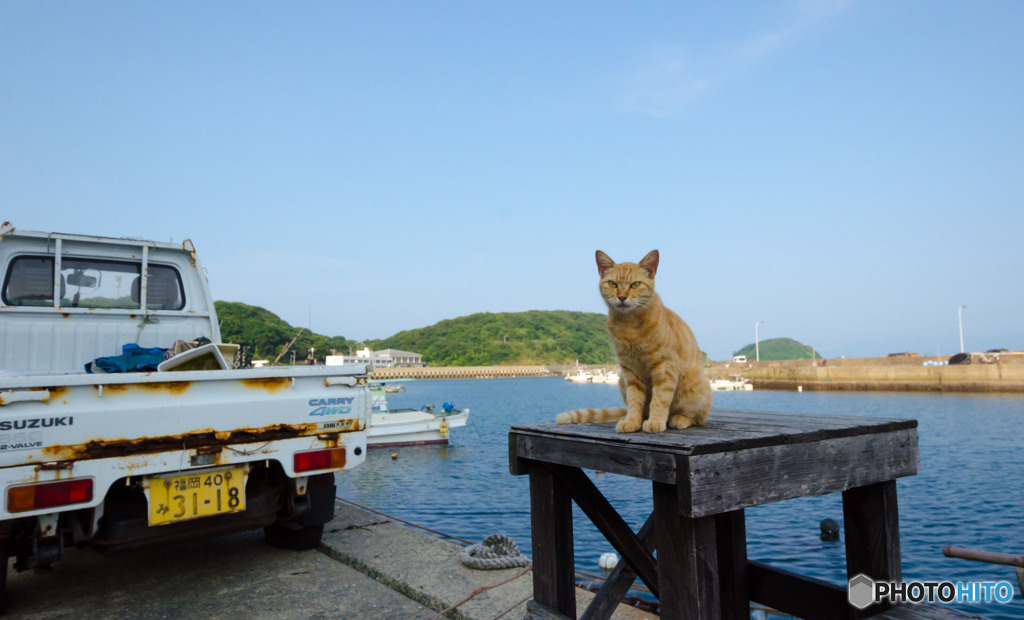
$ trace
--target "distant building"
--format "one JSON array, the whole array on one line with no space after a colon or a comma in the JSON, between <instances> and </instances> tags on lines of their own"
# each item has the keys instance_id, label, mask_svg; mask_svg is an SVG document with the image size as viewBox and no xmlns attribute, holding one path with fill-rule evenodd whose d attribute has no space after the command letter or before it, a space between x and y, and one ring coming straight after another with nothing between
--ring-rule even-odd
<instances>
[{"instance_id":1,"label":"distant building","mask_svg":"<svg viewBox=\"0 0 1024 620\"><path fill-rule=\"evenodd\" d=\"M422 356L418 353L402 351L394 349L386 349L382 351L373 351L368 348L356 350L356 355L339 355L326 356L325 365L362 364L366 364L374 368L413 367L423 367Z\"/></svg>"}]
</instances>

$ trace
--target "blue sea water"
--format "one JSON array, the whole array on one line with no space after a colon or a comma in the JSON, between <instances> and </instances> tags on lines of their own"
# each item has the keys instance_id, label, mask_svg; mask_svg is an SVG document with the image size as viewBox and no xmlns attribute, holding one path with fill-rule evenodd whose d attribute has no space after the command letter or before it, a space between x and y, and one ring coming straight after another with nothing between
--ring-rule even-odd
<instances>
[{"instance_id":1,"label":"blue sea water","mask_svg":"<svg viewBox=\"0 0 1024 620\"><path fill-rule=\"evenodd\" d=\"M1024 605L1011 567L947 558L940 551L946 545L1024 555L1024 435L1024 397L1016 395L954 395L946 394L753 391L714 393L715 408L918 419L920 470L916 476L899 479L897 486L904 581L1006 581L1015 585L1013 602L955 606L989 618L1024 619ZM390 407L416 407L452 400L458 408L471 408L468 426L452 430L450 445L370 450L366 463L337 477L340 497L438 531L476 542L495 532L512 536L524 553L530 554L528 477L508 474L508 433L510 425L552 420L558 412L579 407L616 405L621 402L616 385L573 384L557 378L428 380L405 383L406 392L388 395ZM843 525L841 495L835 494L753 507L746 511L748 558L845 585L846 575L844 542L821 542L818 523L828 517ZM650 482L614 475L587 473L636 532L651 510ZM574 529L577 569L598 574L598 556L613 549L574 505Z\"/></svg>"}]
</instances>

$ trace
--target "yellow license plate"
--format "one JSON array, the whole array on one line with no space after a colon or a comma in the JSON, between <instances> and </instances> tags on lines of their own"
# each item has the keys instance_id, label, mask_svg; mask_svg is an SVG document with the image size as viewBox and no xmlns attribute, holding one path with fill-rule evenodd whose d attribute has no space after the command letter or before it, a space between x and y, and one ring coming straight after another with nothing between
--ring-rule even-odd
<instances>
[{"instance_id":1,"label":"yellow license plate","mask_svg":"<svg viewBox=\"0 0 1024 620\"><path fill-rule=\"evenodd\" d=\"M158 525L179 522L209 516L245 511L245 486L247 475L247 466L234 466L179 474L151 476L147 478L149 489L149 525Z\"/></svg>"}]
</instances>

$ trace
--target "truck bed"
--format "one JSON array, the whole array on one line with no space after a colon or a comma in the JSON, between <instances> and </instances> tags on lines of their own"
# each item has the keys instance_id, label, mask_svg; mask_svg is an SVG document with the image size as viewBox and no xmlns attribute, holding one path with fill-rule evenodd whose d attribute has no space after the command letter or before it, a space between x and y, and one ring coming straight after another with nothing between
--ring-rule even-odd
<instances>
[{"instance_id":1,"label":"truck bed","mask_svg":"<svg viewBox=\"0 0 1024 620\"><path fill-rule=\"evenodd\" d=\"M314 435L319 433L363 430L367 421L350 412L368 410L366 391L353 389L365 367L353 365L337 367L277 367L257 369L107 374L67 373L0 377L0 467L159 452L182 447L241 444ZM357 398L364 399L361 406L353 402Z\"/></svg>"}]
</instances>

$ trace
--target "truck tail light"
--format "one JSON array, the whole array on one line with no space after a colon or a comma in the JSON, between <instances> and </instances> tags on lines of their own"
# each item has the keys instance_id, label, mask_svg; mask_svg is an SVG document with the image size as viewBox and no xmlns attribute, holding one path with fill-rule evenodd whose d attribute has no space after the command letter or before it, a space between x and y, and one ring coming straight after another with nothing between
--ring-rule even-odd
<instances>
[{"instance_id":1,"label":"truck tail light","mask_svg":"<svg viewBox=\"0 0 1024 620\"><path fill-rule=\"evenodd\" d=\"M8 489L7 498L7 509L9 513L21 512L88 502L93 499L93 479L75 479L63 481L34 484L12 487Z\"/></svg>"},{"instance_id":2,"label":"truck tail light","mask_svg":"<svg viewBox=\"0 0 1024 620\"><path fill-rule=\"evenodd\" d=\"M294 471L298 473L316 470L335 469L344 468L346 461L346 449L342 447L303 452L294 453Z\"/></svg>"}]
</instances>

